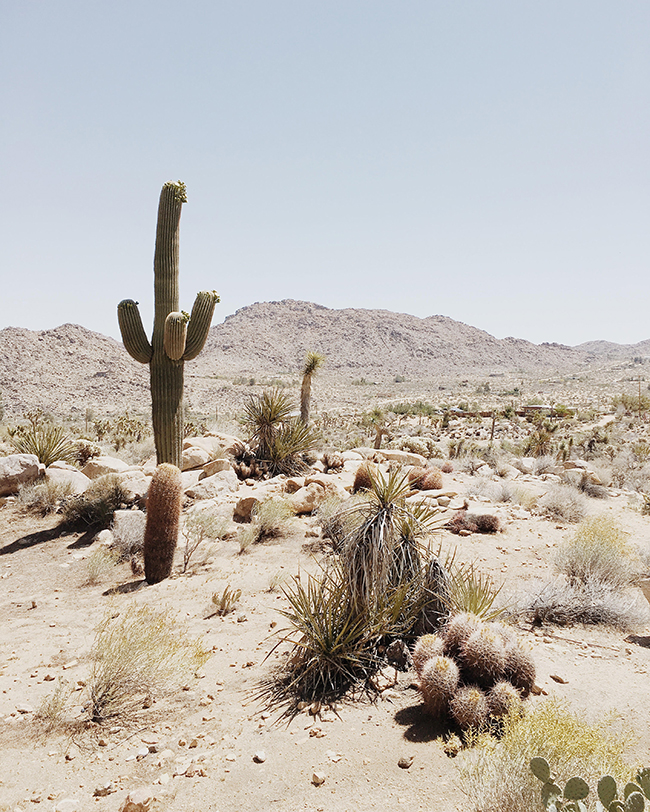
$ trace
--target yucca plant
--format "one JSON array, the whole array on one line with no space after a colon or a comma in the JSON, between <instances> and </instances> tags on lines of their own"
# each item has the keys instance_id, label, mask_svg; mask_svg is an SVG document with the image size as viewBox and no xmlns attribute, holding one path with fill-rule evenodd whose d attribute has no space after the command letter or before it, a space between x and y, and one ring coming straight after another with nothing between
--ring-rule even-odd
<instances>
[{"instance_id":1,"label":"yucca plant","mask_svg":"<svg viewBox=\"0 0 650 812\"><path fill-rule=\"evenodd\" d=\"M346 575L341 565L337 564L321 572L319 576L308 574L296 577L283 591L289 603L289 608L280 612L291 624L281 631L280 643L289 642L294 646L280 679L274 678L262 685L261 694L271 705L290 701L286 714L292 715L296 711L295 701L326 701L339 697L352 686L363 684L377 666L375 647L385 628L381 615L373 617L356 612L351 602Z\"/></svg>"},{"instance_id":2,"label":"yucca plant","mask_svg":"<svg viewBox=\"0 0 650 812\"><path fill-rule=\"evenodd\" d=\"M503 585L496 587L489 575L479 571L473 563L469 565L462 565L456 569L451 568L448 593L443 599L452 615L465 612L473 614L487 621L495 620L506 612L505 607L494 607L495 601L501 591Z\"/></svg>"},{"instance_id":3,"label":"yucca plant","mask_svg":"<svg viewBox=\"0 0 650 812\"><path fill-rule=\"evenodd\" d=\"M440 509L428 506L424 501L415 505L406 504L406 497L411 493L407 474L398 468L389 472L386 476L379 470L370 473L370 488L367 494L367 499L352 506L349 511L361 517L361 521L344 539L341 548L341 557L346 569L351 597L355 606L360 610L374 608L388 588L398 582L399 576L418 569L419 557L418 548L420 539L439 522Z\"/></svg>"},{"instance_id":4,"label":"yucca plant","mask_svg":"<svg viewBox=\"0 0 650 812\"><path fill-rule=\"evenodd\" d=\"M20 427L10 438L10 443L18 453L34 454L46 467L59 460L73 462L77 455L77 445L69 436L63 427L46 424L38 424L27 427Z\"/></svg>"},{"instance_id":5,"label":"yucca plant","mask_svg":"<svg viewBox=\"0 0 650 812\"><path fill-rule=\"evenodd\" d=\"M306 426L309 421L309 414L310 408L312 379L314 375L323 364L325 360L324 356L316 352L310 351L307 354L302 373L302 379L300 403L300 420Z\"/></svg>"},{"instance_id":6,"label":"yucca plant","mask_svg":"<svg viewBox=\"0 0 650 812\"><path fill-rule=\"evenodd\" d=\"M271 474L295 474L305 469L304 455L314 448L316 441L316 433L296 417L297 409L290 396L276 388L252 395L245 401L243 422L250 432L250 444L254 447L257 460L265 464Z\"/></svg>"}]
</instances>

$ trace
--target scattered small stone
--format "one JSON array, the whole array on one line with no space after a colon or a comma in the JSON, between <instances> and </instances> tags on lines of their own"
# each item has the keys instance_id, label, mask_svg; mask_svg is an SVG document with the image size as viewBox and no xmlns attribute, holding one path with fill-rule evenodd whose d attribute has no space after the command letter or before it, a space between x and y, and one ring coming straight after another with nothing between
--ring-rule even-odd
<instances>
[{"instance_id":1,"label":"scattered small stone","mask_svg":"<svg viewBox=\"0 0 650 812\"><path fill-rule=\"evenodd\" d=\"M567 680L562 677L561 676L552 674L550 677L551 679L560 684L568 684L568 680Z\"/></svg>"},{"instance_id":2,"label":"scattered small stone","mask_svg":"<svg viewBox=\"0 0 650 812\"><path fill-rule=\"evenodd\" d=\"M21 704L16 706L17 712L21 714L26 714L33 713L34 709L31 705L27 704Z\"/></svg>"},{"instance_id":3,"label":"scattered small stone","mask_svg":"<svg viewBox=\"0 0 650 812\"><path fill-rule=\"evenodd\" d=\"M102 786L95 789L93 793L93 797L104 797L116 792L117 788L115 784L110 781Z\"/></svg>"},{"instance_id":4,"label":"scattered small stone","mask_svg":"<svg viewBox=\"0 0 650 812\"><path fill-rule=\"evenodd\" d=\"M320 772L314 772L311 781L314 786L321 786L325 781L327 777L326 773Z\"/></svg>"},{"instance_id":5,"label":"scattered small stone","mask_svg":"<svg viewBox=\"0 0 650 812\"><path fill-rule=\"evenodd\" d=\"M312 727L309 731L309 736L312 737L321 738L326 736L327 734L319 727Z\"/></svg>"},{"instance_id":6,"label":"scattered small stone","mask_svg":"<svg viewBox=\"0 0 650 812\"><path fill-rule=\"evenodd\" d=\"M170 778L169 774L165 773L166 774L163 774L159 777L158 782L160 785L164 785L168 784L171 779Z\"/></svg>"},{"instance_id":7,"label":"scattered small stone","mask_svg":"<svg viewBox=\"0 0 650 812\"><path fill-rule=\"evenodd\" d=\"M102 738L101 737L98 741L98 746L100 747L104 747L108 746L108 742L106 739Z\"/></svg>"},{"instance_id":8,"label":"scattered small stone","mask_svg":"<svg viewBox=\"0 0 650 812\"><path fill-rule=\"evenodd\" d=\"M188 746L190 748L197 748L198 746L198 740L195 738L193 738L190 742Z\"/></svg>"},{"instance_id":9,"label":"scattered small stone","mask_svg":"<svg viewBox=\"0 0 650 812\"><path fill-rule=\"evenodd\" d=\"M155 798L151 788L147 787L143 787L133 791L126 798L120 812L149 812L152 804Z\"/></svg>"},{"instance_id":10,"label":"scattered small stone","mask_svg":"<svg viewBox=\"0 0 650 812\"><path fill-rule=\"evenodd\" d=\"M48 673L49 674L44 675L43 680L46 681L54 681L55 679L56 678L52 675Z\"/></svg>"},{"instance_id":11,"label":"scattered small stone","mask_svg":"<svg viewBox=\"0 0 650 812\"><path fill-rule=\"evenodd\" d=\"M181 737L178 741L178 746L183 747L187 746L187 742L186 739L182 738Z\"/></svg>"},{"instance_id":12,"label":"scattered small stone","mask_svg":"<svg viewBox=\"0 0 650 812\"><path fill-rule=\"evenodd\" d=\"M409 769L412 765L414 760L414 756L407 757L401 756L398 761L398 766L402 769Z\"/></svg>"},{"instance_id":13,"label":"scattered small stone","mask_svg":"<svg viewBox=\"0 0 650 812\"><path fill-rule=\"evenodd\" d=\"M65 761L69 762L73 760L74 760L75 756L74 754L70 753L66 753L65 756Z\"/></svg>"},{"instance_id":14,"label":"scattered small stone","mask_svg":"<svg viewBox=\"0 0 650 812\"><path fill-rule=\"evenodd\" d=\"M73 798L66 798L60 801L54 808L54 812L80 812L81 808L79 801Z\"/></svg>"},{"instance_id":15,"label":"scattered small stone","mask_svg":"<svg viewBox=\"0 0 650 812\"><path fill-rule=\"evenodd\" d=\"M79 662L75 659L63 665L63 669L66 670L76 666Z\"/></svg>"},{"instance_id":16,"label":"scattered small stone","mask_svg":"<svg viewBox=\"0 0 650 812\"><path fill-rule=\"evenodd\" d=\"M237 621L238 623L242 623L247 621L247 616L244 614L242 614L237 617Z\"/></svg>"},{"instance_id":17,"label":"scattered small stone","mask_svg":"<svg viewBox=\"0 0 650 812\"><path fill-rule=\"evenodd\" d=\"M253 756L253 761L256 763L264 763L266 760L266 756L265 751L261 750L256 752Z\"/></svg>"}]
</instances>

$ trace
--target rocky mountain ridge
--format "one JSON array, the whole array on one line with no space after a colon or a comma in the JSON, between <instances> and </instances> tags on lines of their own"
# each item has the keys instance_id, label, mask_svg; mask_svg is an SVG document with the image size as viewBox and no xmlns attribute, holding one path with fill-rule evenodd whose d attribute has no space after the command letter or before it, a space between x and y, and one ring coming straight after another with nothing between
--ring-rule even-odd
<instances>
[{"instance_id":1,"label":"rocky mountain ridge","mask_svg":"<svg viewBox=\"0 0 650 812\"><path fill-rule=\"evenodd\" d=\"M186 367L188 394L197 404L209 401L218 376L298 374L307 350L319 351L328 358L322 377L350 381L364 377L387 382L400 375L425 381L502 373L541 374L585 370L601 364L650 354L650 340L629 346L595 340L575 347L551 343L537 345L518 338L497 339L486 332L438 314L425 318L383 310L345 309L336 310L304 301L259 302L243 308L211 328L203 353ZM56 413L82 412L88 407L104 411L146 408L149 402L148 369L132 360L119 342L78 325L66 324L50 330L36 331L12 327L0 330L0 400L10 415L38 405Z\"/></svg>"}]
</instances>

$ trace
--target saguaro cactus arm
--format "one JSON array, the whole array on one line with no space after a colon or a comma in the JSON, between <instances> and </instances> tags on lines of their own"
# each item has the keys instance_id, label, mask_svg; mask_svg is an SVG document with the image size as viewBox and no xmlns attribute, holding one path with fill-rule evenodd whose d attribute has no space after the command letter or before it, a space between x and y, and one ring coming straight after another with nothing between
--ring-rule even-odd
<instances>
[{"instance_id":1,"label":"saguaro cactus arm","mask_svg":"<svg viewBox=\"0 0 650 812\"><path fill-rule=\"evenodd\" d=\"M141 363L149 363L152 356L152 348L143 328L141 317L136 302L130 299L125 299L118 304L118 321L125 349L135 360Z\"/></svg>"},{"instance_id":2,"label":"saguaro cactus arm","mask_svg":"<svg viewBox=\"0 0 650 812\"><path fill-rule=\"evenodd\" d=\"M176 361L181 359L185 350L189 316L185 311L169 313L165 321L164 330L164 347L166 355L172 360Z\"/></svg>"},{"instance_id":3,"label":"saguaro cactus arm","mask_svg":"<svg viewBox=\"0 0 650 812\"><path fill-rule=\"evenodd\" d=\"M214 291L200 291L197 295L193 306L188 328L183 360L192 360L198 356L204 345L209 331L216 303L220 301L219 295Z\"/></svg>"}]
</instances>

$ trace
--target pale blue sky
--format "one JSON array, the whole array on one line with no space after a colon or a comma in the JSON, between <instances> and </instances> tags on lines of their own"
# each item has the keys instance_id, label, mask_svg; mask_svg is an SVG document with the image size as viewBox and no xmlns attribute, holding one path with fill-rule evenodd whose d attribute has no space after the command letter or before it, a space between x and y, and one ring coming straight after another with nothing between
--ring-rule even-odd
<instances>
[{"instance_id":1,"label":"pale blue sky","mask_svg":"<svg viewBox=\"0 0 650 812\"><path fill-rule=\"evenodd\" d=\"M215 287L223 297L215 321L256 300L306 299L332 307L384 308L424 316L441 313L501 336L573 343L599 338L628 343L650 338L650 3L586 0L393 0L183 0L1 0L0 5L0 68L2 72L0 147L4 192L0 198L2 299L0 325L44 329L69 321L118 337L115 309L120 298L138 298L149 331L153 296L152 263L158 194L164 181L182 179L189 189L181 229L181 305L189 310L196 290Z\"/></svg>"}]
</instances>

